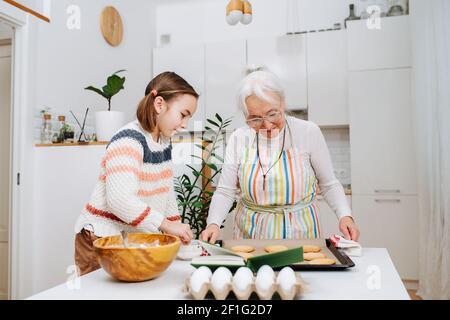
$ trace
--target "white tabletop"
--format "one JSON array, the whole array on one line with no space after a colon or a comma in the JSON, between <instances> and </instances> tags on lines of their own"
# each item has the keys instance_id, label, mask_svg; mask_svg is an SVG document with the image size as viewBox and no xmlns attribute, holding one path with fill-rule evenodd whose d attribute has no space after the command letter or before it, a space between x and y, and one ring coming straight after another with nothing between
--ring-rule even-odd
<instances>
[{"instance_id":1,"label":"white tabletop","mask_svg":"<svg viewBox=\"0 0 450 320\"><path fill-rule=\"evenodd\" d=\"M356 266L343 271L304 271L300 273L306 284L307 290L298 298L319 300L324 299L347 299L351 300L374 299L410 300L409 296L392 262L386 249L380 248L364 248L362 257L351 257ZM187 261L176 260L171 265L162 275L155 279L149 281L137 283L127 283L116 281L101 269L81 277L77 280L65 283L30 297L28 299L38 299L42 300L53 299L99 299L103 300L110 299L159 299L163 300L184 299L192 298L184 294L182 290L184 281L194 269Z\"/></svg>"}]
</instances>

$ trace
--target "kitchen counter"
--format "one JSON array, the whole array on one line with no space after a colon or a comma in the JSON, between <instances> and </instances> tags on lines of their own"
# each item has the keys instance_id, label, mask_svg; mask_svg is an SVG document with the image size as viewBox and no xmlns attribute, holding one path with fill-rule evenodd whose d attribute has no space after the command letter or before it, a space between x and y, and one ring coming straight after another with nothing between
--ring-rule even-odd
<instances>
[{"instance_id":1,"label":"kitchen counter","mask_svg":"<svg viewBox=\"0 0 450 320\"><path fill-rule=\"evenodd\" d=\"M382 248L364 248L362 257L353 257L356 266L345 271L305 271L300 273L308 288L299 299L347 299L352 300L379 299L410 300L409 296L394 266L386 249ZM159 299L163 300L172 299L191 299L182 292L184 281L194 269L188 262L176 260L171 265L161 276L151 281L136 283L125 283L116 281L101 269L79 278L78 288L76 288L77 281L65 283L30 297L31 300L62 299L99 299L103 300L110 299Z\"/></svg>"}]
</instances>

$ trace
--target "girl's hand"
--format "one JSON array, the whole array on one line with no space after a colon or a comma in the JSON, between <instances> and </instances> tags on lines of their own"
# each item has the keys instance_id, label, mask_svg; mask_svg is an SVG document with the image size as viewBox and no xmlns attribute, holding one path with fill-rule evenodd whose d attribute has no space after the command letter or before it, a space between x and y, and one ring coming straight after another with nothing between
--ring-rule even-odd
<instances>
[{"instance_id":1,"label":"girl's hand","mask_svg":"<svg viewBox=\"0 0 450 320\"><path fill-rule=\"evenodd\" d=\"M189 244L193 238L194 237L190 227L188 224L181 223L177 221L170 221L166 219L164 219L159 229L164 233L173 235L178 236L181 240L183 244Z\"/></svg>"},{"instance_id":2,"label":"girl's hand","mask_svg":"<svg viewBox=\"0 0 450 320\"><path fill-rule=\"evenodd\" d=\"M216 241L219 235L220 229L220 227L216 224L209 224L203 232L202 232L200 237L202 241L205 241L215 244Z\"/></svg>"},{"instance_id":3,"label":"girl's hand","mask_svg":"<svg viewBox=\"0 0 450 320\"><path fill-rule=\"evenodd\" d=\"M339 224L339 228L340 230L343 234L345 239L349 240L358 241L360 234L359 228L354 221L352 217L347 216L340 218Z\"/></svg>"}]
</instances>

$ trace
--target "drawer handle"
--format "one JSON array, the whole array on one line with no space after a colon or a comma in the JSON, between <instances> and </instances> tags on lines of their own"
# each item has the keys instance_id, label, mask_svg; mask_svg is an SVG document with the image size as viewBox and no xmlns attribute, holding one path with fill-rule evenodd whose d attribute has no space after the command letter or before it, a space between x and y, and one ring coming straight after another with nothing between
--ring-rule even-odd
<instances>
[{"instance_id":1,"label":"drawer handle","mask_svg":"<svg viewBox=\"0 0 450 320\"><path fill-rule=\"evenodd\" d=\"M400 193L400 190L398 189L387 190L383 190L375 189L375 193Z\"/></svg>"},{"instance_id":2,"label":"drawer handle","mask_svg":"<svg viewBox=\"0 0 450 320\"><path fill-rule=\"evenodd\" d=\"M379 202L378 203L382 202L397 203L401 202L401 200L399 199L375 199L375 202Z\"/></svg>"}]
</instances>

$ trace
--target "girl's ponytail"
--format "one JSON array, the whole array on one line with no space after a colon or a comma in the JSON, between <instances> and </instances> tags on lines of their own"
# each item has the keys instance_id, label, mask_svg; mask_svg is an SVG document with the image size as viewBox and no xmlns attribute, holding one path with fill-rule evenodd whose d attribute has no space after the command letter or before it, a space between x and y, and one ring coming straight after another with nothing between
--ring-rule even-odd
<instances>
[{"instance_id":1,"label":"girl's ponytail","mask_svg":"<svg viewBox=\"0 0 450 320\"><path fill-rule=\"evenodd\" d=\"M148 94L141 100L138 106L137 111L137 118L142 128L148 132L152 132L156 126L156 122L157 114L155 107L154 109L154 104L155 98L152 94Z\"/></svg>"}]
</instances>

